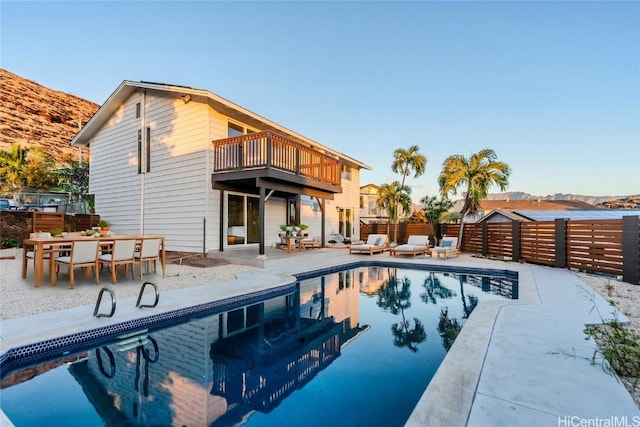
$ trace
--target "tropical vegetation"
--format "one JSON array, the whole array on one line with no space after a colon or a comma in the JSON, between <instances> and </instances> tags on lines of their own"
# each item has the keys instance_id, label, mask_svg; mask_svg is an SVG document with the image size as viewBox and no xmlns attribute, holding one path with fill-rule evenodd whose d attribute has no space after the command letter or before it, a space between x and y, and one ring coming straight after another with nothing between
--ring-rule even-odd
<instances>
[{"instance_id":1,"label":"tropical vegetation","mask_svg":"<svg viewBox=\"0 0 640 427\"><path fill-rule=\"evenodd\" d=\"M505 163L497 160L497 154L492 149L484 149L468 158L461 155L453 155L445 159L438 181L440 188L441 195L446 196L450 194L456 195L459 190L464 190L464 201L461 213L461 223L459 245L462 243L464 220L470 216L477 215L480 211L480 202L487 197L490 187L496 184L502 192L507 188L511 171L510 167Z\"/></svg>"},{"instance_id":2,"label":"tropical vegetation","mask_svg":"<svg viewBox=\"0 0 640 427\"><path fill-rule=\"evenodd\" d=\"M404 212L410 211L411 203L411 199L410 195L411 191L410 187L403 185L398 181L394 181L389 184L382 184L380 187L378 198L376 202L378 208L386 210L388 214L388 224L395 224L398 218L399 208L402 208ZM394 236L393 241L397 243L397 228L394 228Z\"/></svg>"},{"instance_id":3,"label":"tropical vegetation","mask_svg":"<svg viewBox=\"0 0 640 427\"><path fill-rule=\"evenodd\" d=\"M67 159L62 167L56 164L51 154L38 147L32 148L22 146L18 144L12 144L8 150L0 150L0 192L6 195L10 195L15 199L18 193L35 190L64 191L79 194L87 193L89 175L88 164L84 164Z\"/></svg>"},{"instance_id":4,"label":"tropical vegetation","mask_svg":"<svg viewBox=\"0 0 640 427\"><path fill-rule=\"evenodd\" d=\"M402 177L400 184L400 188L405 188L405 183L406 177L410 175L413 171L413 177L416 178L422 175L426 168L427 158L419 152L419 147L416 145L411 145L407 150L400 148L396 149L393 154L394 160L392 163L391 168L394 173L400 173ZM395 207L396 217L399 212L401 205L403 208L403 212L410 212L410 201L409 204L409 208L405 209L398 200ZM394 221L394 241L396 241L398 224Z\"/></svg>"},{"instance_id":5,"label":"tropical vegetation","mask_svg":"<svg viewBox=\"0 0 640 427\"><path fill-rule=\"evenodd\" d=\"M422 212L426 220L430 225L433 231L436 242L438 242L442 237L440 225L443 221L445 213L446 213L452 208L453 204L448 198L447 196L441 196L439 199L435 196L430 197L426 196L419 201L422 205Z\"/></svg>"}]
</instances>

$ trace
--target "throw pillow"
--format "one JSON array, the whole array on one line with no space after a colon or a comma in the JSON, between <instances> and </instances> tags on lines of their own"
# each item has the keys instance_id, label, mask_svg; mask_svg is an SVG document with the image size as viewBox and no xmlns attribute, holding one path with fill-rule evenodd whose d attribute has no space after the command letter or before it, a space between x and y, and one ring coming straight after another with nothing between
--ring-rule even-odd
<instances>
[{"instance_id":1,"label":"throw pillow","mask_svg":"<svg viewBox=\"0 0 640 427\"><path fill-rule=\"evenodd\" d=\"M445 247L451 247L452 245L452 241L450 240L443 240L442 245L440 246Z\"/></svg>"},{"instance_id":2,"label":"throw pillow","mask_svg":"<svg viewBox=\"0 0 640 427\"><path fill-rule=\"evenodd\" d=\"M376 239L374 243L375 246L381 245L380 244L382 240L382 238L380 237Z\"/></svg>"}]
</instances>

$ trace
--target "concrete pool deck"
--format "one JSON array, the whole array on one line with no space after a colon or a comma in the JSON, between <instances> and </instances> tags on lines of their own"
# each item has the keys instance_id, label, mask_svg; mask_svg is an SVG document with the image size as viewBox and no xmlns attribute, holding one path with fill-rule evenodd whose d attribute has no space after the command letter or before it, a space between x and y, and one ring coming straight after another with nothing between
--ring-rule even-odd
<instances>
[{"instance_id":1,"label":"concrete pool deck","mask_svg":"<svg viewBox=\"0 0 640 427\"><path fill-rule=\"evenodd\" d=\"M640 411L621 382L604 371L600 363L590 364L596 343L585 340L583 331L585 324L601 322L593 304L606 316L611 312L611 307L576 275L568 270L460 256L446 260L423 257L392 257L387 254L375 255L349 255L346 249L316 249L284 256L285 251L268 251L264 269L239 273L236 280L164 292L157 307L142 310L135 308L135 298L118 300L116 313L113 318L96 318L92 316L94 306L83 306L7 320L0 322L0 354L4 354L10 349L81 331L118 323L227 297L240 295L291 282L293 274L355 262L372 260L398 263L443 266L459 266L485 269L510 270L519 272L519 300L483 302L474 310L408 421L406 425L461 426L544 425L563 426L580 425L581 420L626 419L628 425L640 420ZM12 272L3 261L1 274L21 280L19 270ZM233 251L237 258L256 258L256 249L247 252ZM146 280L162 283L162 276L145 276ZM0 425L11 425L0 413ZM24 286L32 286L27 279Z\"/></svg>"}]
</instances>

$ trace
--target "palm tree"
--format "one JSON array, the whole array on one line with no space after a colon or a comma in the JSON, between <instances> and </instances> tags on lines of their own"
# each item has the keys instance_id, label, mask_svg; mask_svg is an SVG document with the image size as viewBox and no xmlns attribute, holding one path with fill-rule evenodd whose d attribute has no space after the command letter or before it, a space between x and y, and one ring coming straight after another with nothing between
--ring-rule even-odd
<instances>
[{"instance_id":1,"label":"palm tree","mask_svg":"<svg viewBox=\"0 0 640 427\"><path fill-rule=\"evenodd\" d=\"M420 148L416 145L412 145L406 150L399 148L394 151L394 160L391 166L393 172L402 174L401 187L405 187L405 179L413 170L414 178L421 176L425 171L427 162L427 158L418 152ZM397 235L397 223L394 228L394 236ZM396 212L399 212L399 207L397 203L396 208ZM409 208L404 211L406 212L410 210L410 204Z\"/></svg>"},{"instance_id":2,"label":"palm tree","mask_svg":"<svg viewBox=\"0 0 640 427\"><path fill-rule=\"evenodd\" d=\"M376 201L376 206L387 211L389 219L389 224L395 223L398 217L398 211L400 206L406 211L410 210L411 202L410 194L412 188L402 185L397 180L389 184L381 184L378 197ZM394 242L397 241L397 229L394 228Z\"/></svg>"},{"instance_id":3,"label":"palm tree","mask_svg":"<svg viewBox=\"0 0 640 427\"><path fill-rule=\"evenodd\" d=\"M506 163L498 161L495 152L490 149L484 149L468 158L461 155L454 155L449 157L444 161L442 170L438 179L441 194L445 196L451 193L455 196L461 187L465 190L464 202L461 214L460 238L458 240L458 246L462 243L464 221L467 216L479 214L480 210L480 202L487 196L489 188L493 185L498 185L502 192L508 187L508 179L511 173L511 169Z\"/></svg>"}]
</instances>

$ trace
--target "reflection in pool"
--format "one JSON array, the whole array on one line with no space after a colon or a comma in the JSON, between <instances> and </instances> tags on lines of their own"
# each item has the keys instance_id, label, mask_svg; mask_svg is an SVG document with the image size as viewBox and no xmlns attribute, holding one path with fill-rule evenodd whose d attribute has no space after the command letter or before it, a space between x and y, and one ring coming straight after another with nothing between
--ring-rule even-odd
<instances>
[{"instance_id":1,"label":"reflection in pool","mask_svg":"<svg viewBox=\"0 0 640 427\"><path fill-rule=\"evenodd\" d=\"M514 297L511 280L497 277L379 267L361 267L302 280L295 292L189 321L165 329L134 331L102 347L86 350L57 361L15 372L3 378L1 397L2 410L17 425L142 425L227 426L244 424L250 426L403 425L468 317L478 303L490 299Z\"/></svg>"}]
</instances>

